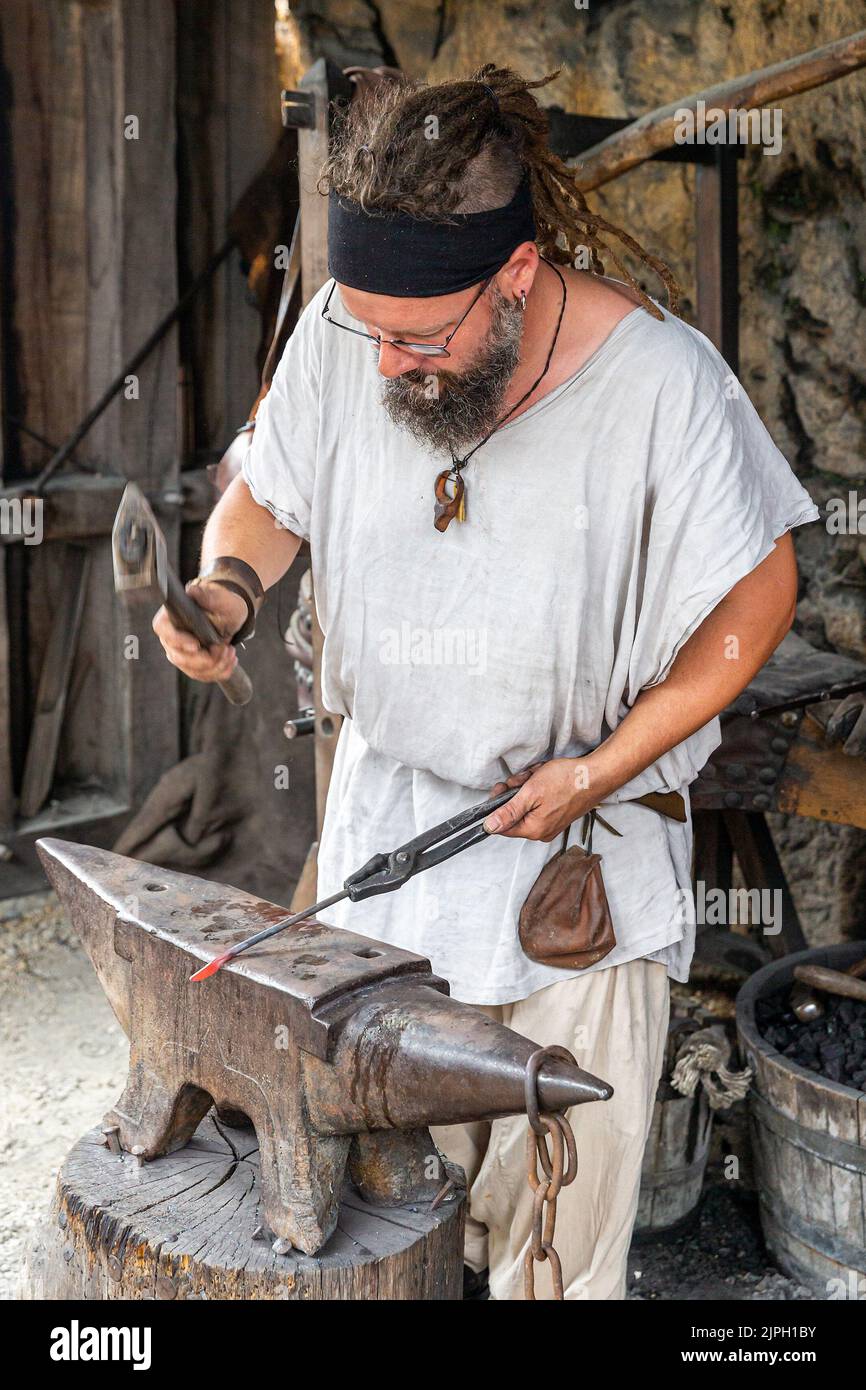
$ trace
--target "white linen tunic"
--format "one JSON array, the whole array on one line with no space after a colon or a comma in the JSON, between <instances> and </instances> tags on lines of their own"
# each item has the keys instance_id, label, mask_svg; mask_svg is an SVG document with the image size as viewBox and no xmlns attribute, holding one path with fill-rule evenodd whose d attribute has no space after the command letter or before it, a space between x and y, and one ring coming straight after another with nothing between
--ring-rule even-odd
<instances>
[{"instance_id":1,"label":"white linen tunic","mask_svg":"<svg viewBox=\"0 0 866 1390\"><path fill-rule=\"evenodd\" d=\"M329 281L300 316L260 410L243 474L254 498L284 526L310 542L317 607L323 631L322 695L325 708L343 716L318 858L318 897L330 895L376 851L387 851L487 796L492 784L542 758L584 755L611 734L643 689L664 680L680 647L729 590L771 553L776 537L819 515L719 353L701 333L666 312L661 322L636 306L574 375L492 436L466 468L467 520L440 533L433 527L434 479L451 461L391 422L381 403L375 350L320 318ZM330 908L325 921L426 955L460 1000L507 1004L577 972L535 963L522 954L517 933L518 911L543 866L562 844L493 836L386 895ZM618 945L593 970L644 956L663 961L672 979L686 981L695 938L690 899L691 828L624 801L650 791L684 791L721 741L716 718L614 794L601 811L623 836L594 830ZM333 317L357 326L336 295Z\"/></svg>"}]
</instances>

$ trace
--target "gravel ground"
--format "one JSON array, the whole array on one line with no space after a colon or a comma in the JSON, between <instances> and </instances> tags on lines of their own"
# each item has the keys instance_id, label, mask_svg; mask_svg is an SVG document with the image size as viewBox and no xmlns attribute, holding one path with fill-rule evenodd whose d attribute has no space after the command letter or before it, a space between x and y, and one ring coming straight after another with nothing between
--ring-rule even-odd
<instances>
[{"instance_id":1,"label":"gravel ground","mask_svg":"<svg viewBox=\"0 0 866 1390\"><path fill-rule=\"evenodd\" d=\"M116 1101L126 1077L128 1048L89 962L51 892L0 901L0 1065L7 1080L0 1103L0 1297L14 1299L31 1230L48 1207L57 1170L71 1146ZM763 1246L755 1202L723 1185L708 1186L693 1222L677 1237L636 1245L629 1257L629 1300L806 1300L813 1296L772 1268Z\"/></svg>"},{"instance_id":2,"label":"gravel ground","mask_svg":"<svg viewBox=\"0 0 866 1390\"><path fill-rule=\"evenodd\" d=\"M728 1183L706 1187L697 1211L679 1234L633 1245L629 1259L628 1299L641 1301L744 1300L768 1301L815 1300L815 1295L778 1271L770 1262L761 1234L756 1197L740 1196Z\"/></svg>"},{"instance_id":3,"label":"gravel ground","mask_svg":"<svg viewBox=\"0 0 866 1390\"><path fill-rule=\"evenodd\" d=\"M6 1080L0 1105L0 1299L14 1298L30 1231L49 1204L56 1172L73 1143L100 1118L120 1094L127 1071L128 1047L87 958L67 924L52 892L0 901L0 1067Z\"/></svg>"}]
</instances>

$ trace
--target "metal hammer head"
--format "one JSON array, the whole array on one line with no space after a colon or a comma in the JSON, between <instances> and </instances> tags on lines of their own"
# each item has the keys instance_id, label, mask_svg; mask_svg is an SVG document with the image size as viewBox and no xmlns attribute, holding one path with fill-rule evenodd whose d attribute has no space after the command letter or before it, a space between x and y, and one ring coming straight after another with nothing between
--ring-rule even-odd
<instances>
[{"instance_id":1,"label":"metal hammer head","mask_svg":"<svg viewBox=\"0 0 866 1390\"><path fill-rule=\"evenodd\" d=\"M165 599L167 562L165 541L162 531L150 505L138 486L131 481L125 488L112 530L112 554L116 592L126 592L144 590L150 591L153 598Z\"/></svg>"},{"instance_id":2,"label":"metal hammer head","mask_svg":"<svg viewBox=\"0 0 866 1390\"><path fill-rule=\"evenodd\" d=\"M813 1021L823 1017L825 1010L823 1002L813 989L798 981L793 985L790 995L790 1007L799 1021L805 1023Z\"/></svg>"}]
</instances>

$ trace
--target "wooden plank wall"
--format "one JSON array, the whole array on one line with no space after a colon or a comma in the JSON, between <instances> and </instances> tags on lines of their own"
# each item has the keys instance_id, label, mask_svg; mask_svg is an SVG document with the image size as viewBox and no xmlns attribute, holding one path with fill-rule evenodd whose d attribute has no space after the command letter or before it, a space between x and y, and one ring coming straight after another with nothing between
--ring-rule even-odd
<instances>
[{"instance_id":1,"label":"wooden plank wall","mask_svg":"<svg viewBox=\"0 0 866 1390\"><path fill-rule=\"evenodd\" d=\"M11 0L0 12L13 221L8 246L10 300L1 306L15 327L15 407L28 426L53 445L61 442L176 298L174 123L175 71L174 7L157 0L44 3L39 0ZM127 622L114 598L108 537L92 541L88 594L57 765L57 785L91 785L121 803L138 798L178 756L177 679L150 641L142 641L137 662L126 659L123 642L130 631L146 634L150 621ZM175 415L177 336L171 332L140 371L137 386L114 403L79 447L75 460L96 470L136 478L149 490L175 491L178 468ZM18 548L12 564L26 567L26 597L17 598L17 641L27 669L16 732L16 756L21 758L62 575L62 551L55 541ZM17 434L7 481L38 471L51 450L27 435ZM170 548L177 549L179 523L170 507L163 516Z\"/></svg>"},{"instance_id":2,"label":"wooden plank wall","mask_svg":"<svg viewBox=\"0 0 866 1390\"><path fill-rule=\"evenodd\" d=\"M249 183L270 156L281 134L279 87L274 35L275 10L269 0L186 0L178 9L178 65L183 77L178 90L177 111L180 182L180 259L186 273L195 274L225 239L229 213ZM262 327L235 254L198 301L183 337L183 355L188 358L195 391L195 445L220 455L243 421L259 390L255 361Z\"/></svg>"},{"instance_id":3,"label":"wooden plank wall","mask_svg":"<svg viewBox=\"0 0 866 1390\"><path fill-rule=\"evenodd\" d=\"M187 0L178 10L178 87L179 256L184 275L193 275L224 240L230 210L272 154L282 133L272 0ZM313 739L287 741L281 732L284 721L296 712L295 681L281 638L295 605L299 575L310 563L305 556L270 594L243 662L254 683L254 698L239 717L220 699L207 701L208 738L201 727L202 688L186 682L181 688L185 752L216 740L225 746L226 799L245 808L233 828L231 844L204 873L288 904L315 829ZM181 336L181 354L193 381L195 404L194 446L198 465L219 458L260 391L256 360L262 320L251 301L236 251L191 312ZM185 575L194 573L199 537L192 526L184 534ZM287 767L289 787L277 789L276 768Z\"/></svg>"},{"instance_id":4,"label":"wooden plank wall","mask_svg":"<svg viewBox=\"0 0 866 1390\"><path fill-rule=\"evenodd\" d=\"M7 560L5 548L0 548L0 837L11 827L14 815L14 799L11 756L10 659L9 626L7 606ZM7 225L10 209L7 203L0 213L0 486L4 480L6 465L6 424L7 402L6 378L7 324L2 309L8 264L7 241ZM0 160L5 164L6 144L0 124ZM2 52L0 52L0 71L2 71Z\"/></svg>"},{"instance_id":5,"label":"wooden plank wall","mask_svg":"<svg viewBox=\"0 0 866 1390\"><path fill-rule=\"evenodd\" d=\"M0 316L15 345L14 370L6 375L16 413L48 443L12 431L6 483L35 474L225 239L229 212L273 151L281 132L272 0L135 0L5 0L0 7L0 151L8 149L9 265L0 293ZM0 867L0 895L23 890L36 834L47 833L109 845L164 772L200 745L195 713L206 690L177 676L150 632L150 614L127 618L114 597L108 536L91 531L87 604L61 737L52 805L9 837L17 861ZM177 507L182 481L219 457L258 393L257 355L263 326L235 251L178 330L172 330L140 370L136 395L114 401L61 472L66 501L55 514L79 522L62 530L72 541L81 534L82 497L91 492L93 472L137 479L151 498L184 578L194 572L201 522L181 526ZM272 597L246 661L254 675L258 697L229 739L231 712L209 704L210 739L233 748L225 769L228 791L245 803L228 854L212 866L212 874L288 900L313 831L312 740L287 745L281 725L295 710L294 681L281 638L294 602L300 563ZM4 678L18 668L11 693L19 778L42 665L63 582L63 544L55 540L1 548L15 612L8 662L0 623L0 742L4 748ZM181 364L188 370L197 402L192 437L178 437L177 374ZM9 815L9 786L0 755L0 828ZM275 789L281 764L291 764L291 793ZM138 660L126 660L123 641L131 634L140 639Z\"/></svg>"}]
</instances>

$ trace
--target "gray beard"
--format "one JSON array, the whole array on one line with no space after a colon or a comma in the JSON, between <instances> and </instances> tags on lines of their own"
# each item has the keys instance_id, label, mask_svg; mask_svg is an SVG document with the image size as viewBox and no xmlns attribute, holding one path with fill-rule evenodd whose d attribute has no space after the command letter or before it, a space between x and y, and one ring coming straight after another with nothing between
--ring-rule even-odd
<instances>
[{"instance_id":1,"label":"gray beard","mask_svg":"<svg viewBox=\"0 0 866 1390\"><path fill-rule=\"evenodd\" d=\"M419 442L456 454L477 442L492 429L501 415L506 392L519 363L524 324L522 312L517 303L504 297L494 284L489 330L476 361L470 369L460 374L445 370L432 374L419 367L384 382L381 400L392 422L410 432Z\"/></svg>"}]
</instances>

